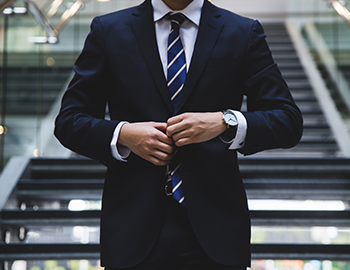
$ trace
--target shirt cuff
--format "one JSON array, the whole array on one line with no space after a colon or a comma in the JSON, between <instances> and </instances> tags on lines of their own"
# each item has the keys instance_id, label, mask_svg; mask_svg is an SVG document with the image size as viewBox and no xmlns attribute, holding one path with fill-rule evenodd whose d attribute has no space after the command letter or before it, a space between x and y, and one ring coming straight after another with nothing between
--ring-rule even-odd
<instances>
[{"instance_id":1,"label":"shirt cuff","mask_svg":"<svg viewBox=\"0 0 350 270\"><path fill-rule=\"evenodd\" d=\"M230 150L234 150L243 148L245 144L245 140L247 131L247 123L246 119L242 113L241 112L232 110L232 112L236 115L238 123L238 125L236 135L231 141L225 141L220 137L222 141L228 144L230 144L229 148Z\"/></svg>"},{"instance_id":2,"label":"shirt cuff","mask_svg":"<svg viewBox=\"0 0 350 270\"><path fill-rule=\"evenodd\" d=\"M129 148L125 146L121 145L117 145L118 140L120 132L121 127L126 123L129 123L125 121L121 121L116 127L114 131L112 140L111 141L110 145L112 156L116 159L120 161L127 162L126 158L130 155L131 152Z\"/></svg>"}]
</instances>

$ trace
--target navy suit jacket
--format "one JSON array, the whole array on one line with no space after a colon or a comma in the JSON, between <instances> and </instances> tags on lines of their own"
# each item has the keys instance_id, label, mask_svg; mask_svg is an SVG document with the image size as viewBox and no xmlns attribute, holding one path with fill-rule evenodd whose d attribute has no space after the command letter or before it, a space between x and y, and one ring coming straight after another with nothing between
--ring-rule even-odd
<instances>
[{"instance_id":1,"label":"navy suit jacket","mask_svg":"<svg viewBox=\"0 0 350 270\"><path fill-rule=\"evenodd\" d=\"M61 110L56 120L55 134L63 145L82 155L99 160L108 167L104 186L101 228L101 257L103 267L130 267L142 261L151 250L158 236L164 210L164 186L166 167L156 166L132 153L126 163L117 161L111 156L110 143L115 128L121 119L131 122L154 121L165 122L175 114L187 112L213 112L229 109L240 110L243 96L247 97L248 111L243 113L247 120L248 125L245 147L239 151L246 155L267 149L292 147L299 141L302 131L301 113L295 104L266 43L262 27L258 22L216 7L209 2L205 1L192 59L178 106L173 109L157 47L151 1L147 0L139 6L95 18L81 54L75 64L75 74L63 98ZM183 188L186 195L186 207L193 230L205 252L215 261L227 265L246 266L250 264L250 220L246 197L237 162L237 154L217 137L207 142L181 147ZM104 119L107 103L110 119Z\"/></svg>"}]
</instances>

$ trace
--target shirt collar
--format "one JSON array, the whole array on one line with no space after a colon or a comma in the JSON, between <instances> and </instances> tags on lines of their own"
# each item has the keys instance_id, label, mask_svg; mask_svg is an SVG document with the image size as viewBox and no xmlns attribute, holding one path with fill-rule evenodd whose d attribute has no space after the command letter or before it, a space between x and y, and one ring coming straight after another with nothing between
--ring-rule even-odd
<instances>
[{"instance_id":1,"label":"shirt collar","mask_svg":"<svg viewBox=\"0 0 350 270\"><path fill-rule=\"evenodd\" d=\"M204 3L204 0L193 0L185 9L177 11L176 12L171 9L161 0L152 0L152 4L154 11L154 22L155 22L163 18L166 14L171 13L176 13L180 12L184 15L195 24L199 26L201 14L201 9Z\"/></svg>"}]
</instances>

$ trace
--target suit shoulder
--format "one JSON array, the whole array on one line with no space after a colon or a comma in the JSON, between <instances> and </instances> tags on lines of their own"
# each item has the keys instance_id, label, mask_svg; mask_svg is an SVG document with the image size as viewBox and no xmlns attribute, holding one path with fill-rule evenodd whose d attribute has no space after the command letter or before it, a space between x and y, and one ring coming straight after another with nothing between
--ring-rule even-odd
<instances>
[{"instance_id":1,"label":"suit shoulder","mask_svg":"<svg viewBox=\"0 0 350 270\"><path fill-rule=\"evenodd\" d=\"M260 24L258 21L251 18L245 17L243 16L223 8L218 7L211 3L206 1L206 5L208 6L209 10L211 10L214 15L215 13L217 17L220 16L219 18L221 22L227 25L233 25L236 27L248 29L252 28L254 24Z\"/></svg>"},{"instance_id":2,"label":"suit shoulder","mask_svg":"<svg viewBox=\"0 0 350 270\"><path fill-rule=\"evenodd\" d=\"M224 19L225 23L232 23L248 27L251 27L257 21L251 18L245 17L236 13L229 11L225 9L221 9L222 13L223 21Z\"/></svg>"},{"instance_id":3,"label":"suit shoulder","mask_svg":"<svg viewBox=\"0 0 350 270\"><path fill-rule=\"evenodd\" d=\"M104 25L107 24L116 24L120 23L125 24L129 24L134 18L145 10L149 8L151 8L150 1L146 1L140 5L120 10L109 13L99 16L95 17Z\"/></svg>"},{"instance_id":4,"label":"suit shoulder","mask_svg":"<svg viewBox=\"0 0 350 270\"><path fill-rule=\"evenodd\" d=\"M111 23L118 23L120 22L125 23L129 20L132 15L133 11L135 8L134 6L133 8L129 8L122 10L120 10L106 14L99 16L95 17L100 20L102 24Z\"/></svg>"}]
</instances>

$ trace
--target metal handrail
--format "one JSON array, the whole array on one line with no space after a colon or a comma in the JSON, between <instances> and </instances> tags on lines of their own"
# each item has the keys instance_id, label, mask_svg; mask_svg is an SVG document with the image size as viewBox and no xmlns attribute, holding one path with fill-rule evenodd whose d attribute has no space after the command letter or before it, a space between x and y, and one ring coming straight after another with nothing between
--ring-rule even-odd
<instances>
[{"instance_id":1,"label":"metal handrail","mask_svg":"<svg viewBox=\"0 0 350 270\"><path fill-rule=\"evenodd\" d=\"M11 5L15 0L3 0L0 4L0 13L2 13L4 9L5 9Z\"/></svg>"},{"instance_id":2,"label":"metal handrail","mask_svg":"<svg viewBox=\"0 0 350 270\"><path fill-rule=\"evenodd\" d=\"M24 0L28 7L30 11L36 20L44 29L47 35L47 43L58 43L58 34L67 23L77 12L82 6L85 0L78 0L74 2L72 6L65 11L61 17L59 22L53 27L48 17L52 16L57 12L57 8L63 3L60 0L56 5L52 6L47 15L47 16L44 15L40 8L36 5L34 1L30 0ZM0 3L0 11L3 10L16 0L5 0Z\"/></svg>"},{"instance_id":3,"label":"metal handrail","mask_svg":"<svg viewBox=\"0 0 350 270\"><path fill-rule=\"evenodd\" d=\"M1 185L0 194L0 212L2 210L14 189L17 184L17 183L24 172L30 161L31 160L27 157L19 156L12 156L8 162L6 166L0 175L0 187Z\"/></svg>"},{"instance_id":4,"label":"metal handrail","mask_svg":"<svg viewBox=\"0 0 350 270\"><path fill-rule=\"evenodd\" d=\"M54 0L51 5L51 6L46 15L49 18L53 16L57 12L59 8L62 4L64 0Z\"/></svg>"},{"instance_id":5,"label":"metal handrail","mask_svg":"<svg viewBox=\"0 0 350 270\"><path fill-rule=\"evenodd\" d=\"M342 4L337 0L330 0L330 4L340 16L344 18L346 22L350 25L350 11Z\"/></svg>"},{"instance_id":6,"label":"metal handrail","mask_svg":"<svg viewBox=\"0 0 350 270\"><path fill-rule=\"evenodd\" d=\"M39 7L31 0L24 0L25 2L28 6L29 10L37 21L44 29L48 36L48 40L52 39L50 40L54 41L49 43L56 43L57 41L57 37L58 33L52 26L50 22L46 17L41 11Z\"/></svg>"},{"instance_id":7,"label":"metal handrail","mask_svg":"<svg viewBox=\"0 0 350 270\"><path fill-rule=\"evenodd\" d=\"M58 33L66 24L77 12L82 6L85 1L86 0L76 0L71 7L65 11L61 17L59 22L58 23L55 27L55 29Z\"/></svg>"}]
</instances>

